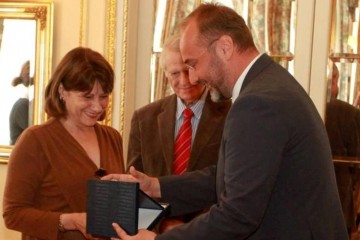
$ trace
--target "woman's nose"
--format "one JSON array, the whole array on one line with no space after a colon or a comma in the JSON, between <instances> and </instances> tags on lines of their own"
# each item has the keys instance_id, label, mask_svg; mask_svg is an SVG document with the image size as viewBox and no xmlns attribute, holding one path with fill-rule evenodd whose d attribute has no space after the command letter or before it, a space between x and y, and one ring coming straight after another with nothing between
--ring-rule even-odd
<instances>
[{"instance_id":1,"label":"woman's nose","mask_svg":"<svg viewBox=\"0 0 360 240\"><path fill-rule=\"evenodd\" d=\"M104 106L103 100L99 99L101 98L98 98L94 99L94 100L92 104L92 109L95 111L102 111L104 108L103 104Z\"/></svg>"}]
</instances>

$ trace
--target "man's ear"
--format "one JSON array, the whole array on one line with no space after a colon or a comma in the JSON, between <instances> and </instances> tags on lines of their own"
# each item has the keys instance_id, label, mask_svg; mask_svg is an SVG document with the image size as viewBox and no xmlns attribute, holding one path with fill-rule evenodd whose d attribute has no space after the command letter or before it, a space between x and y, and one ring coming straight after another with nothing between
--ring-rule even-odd
<instances>
[{"instance_id":1,"label":"man's ear","mask_svg":"<svg viewBox=\"0 0 360 240\"><path fill-rule=\"evenodd\" d=\"M216 47L218 55L220 56L227 60L230 59L233 54L234 50L234 43L232 38L228 35L223 35L218 39L217 48Z\"/></svg>"}]
</instances>

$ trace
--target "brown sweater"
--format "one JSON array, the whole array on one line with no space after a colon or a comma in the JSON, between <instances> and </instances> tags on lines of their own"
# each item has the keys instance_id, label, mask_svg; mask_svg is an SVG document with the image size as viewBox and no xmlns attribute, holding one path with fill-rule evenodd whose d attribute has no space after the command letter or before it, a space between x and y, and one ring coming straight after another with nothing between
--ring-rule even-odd
<instances>
[{"instance_id":1,"label":"brown sweater","mask_svg":"<svg viewBox=\"0 0 360 240\"><path fill-rule=\"evenodd\" d=\"M58 120L50 119L46 123L26 129L18 140L10 157L4 195L3 215L6 227L23 233L23 239L86 239L77 231L68 232L62 236L57 232L60 213L86 212L86 202L87 180L93 178L97 167L92 161L77 141L69 134ZM99 143L101 160L100 167L105 169L110 173L124 173L122 141L120 134L113 128L96 124L95 128Z\"/></svg>"}]
</instances>

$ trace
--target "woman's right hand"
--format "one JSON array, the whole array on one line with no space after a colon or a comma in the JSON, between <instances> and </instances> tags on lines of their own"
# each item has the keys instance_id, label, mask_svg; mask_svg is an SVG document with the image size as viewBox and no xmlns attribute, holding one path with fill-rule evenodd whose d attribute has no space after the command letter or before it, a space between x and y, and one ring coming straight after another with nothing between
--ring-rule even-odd
<instances>
[{"instance_id":1,"label":"woman's right hand","mask_svg":"<svg viewBox=\"0 0 360 240\"><path fill-rule=\"evenodd\" d=\"M65 231L72 230L77 230L81 232L84 236L87 236L86 231L86 213L62 213L60 217L60 222L62 225ZM92 238L88 238L86 239L90 239Z\"/></svg>"}]
</instances>

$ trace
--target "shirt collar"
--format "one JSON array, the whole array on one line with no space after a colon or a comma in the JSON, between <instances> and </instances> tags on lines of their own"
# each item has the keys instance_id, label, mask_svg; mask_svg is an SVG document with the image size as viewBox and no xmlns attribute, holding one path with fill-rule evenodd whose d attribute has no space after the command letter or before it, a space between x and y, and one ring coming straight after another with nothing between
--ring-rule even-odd
<instances>
[{"instance_id":1,"label":"shirt collar","mask_svg":"<svg viewBox=\"0 0 360 240\"><path fill-rule=\"evenodd\" d=\"M234 103L239 94L243 83L246 76L250 69L256 61L261 55L262 54L260 54L256 56L244 70L240 76L239 77L234 86L232 93L232 103Z\"/></svg>"},{"instance_id":2,"label":"shirt collar","mask_svg":"<svg viewBox=\"0 0 360 240\"><path fill-rule=\"evenodd\" d=\"M190 106L190 108L193 112L195 117L198 119L200 119L202 111L203 106L204 106L208 91L208 89L206 88L203 93L199 100L195 103ZM179 97L177 97L177 106L176 115L176 119L179 119L181 116L185 108L187 108L187 107Z\"/></svg>"}]
</instances>

